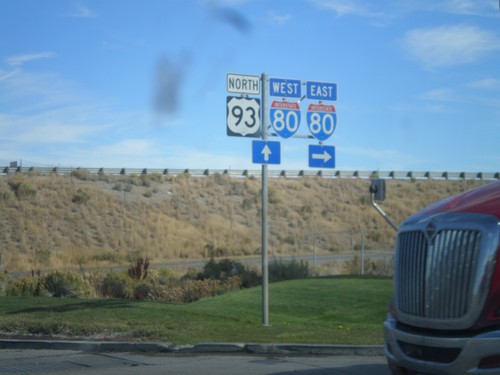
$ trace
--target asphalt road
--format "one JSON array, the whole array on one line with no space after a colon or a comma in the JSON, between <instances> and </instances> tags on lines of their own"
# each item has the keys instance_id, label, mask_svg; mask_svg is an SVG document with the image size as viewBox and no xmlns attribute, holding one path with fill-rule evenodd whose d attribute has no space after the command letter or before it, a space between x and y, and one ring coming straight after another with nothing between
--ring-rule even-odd
<instances>
[{"instance_id":1,"label":"asphalt road","mask_svg":"<svg viewBox=\"0 0 500 375\"><path fill-rule=\"evenodd\" d=\"M108 375L148 374L153 375L165 374L188 375L192 374L251 375L271 374L276 375L367 375L390 375L384 356L314 356L300 357L240 355L187 355L120 353L92 353L79 351L61 350L46 350L2 349L0 353L0 374L104 374Z\"/></svg>"}]
</instances>

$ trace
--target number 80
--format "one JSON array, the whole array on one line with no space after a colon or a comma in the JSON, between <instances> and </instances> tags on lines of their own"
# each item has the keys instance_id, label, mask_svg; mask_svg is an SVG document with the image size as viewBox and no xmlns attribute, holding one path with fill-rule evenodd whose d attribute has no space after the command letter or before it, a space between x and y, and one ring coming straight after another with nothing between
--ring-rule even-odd
<instances>
[{"instance_id":1,"label":"number 80","mask_svg":"<svg viewBox=\"0 0 500 375\"><path fill-rule=\"evenodd\" d=\"M328 113L310 112L308 115L308 124L310 131L316 138L320 140L324 140L328 138L334 132L336 124L336 113Z\"/></svg>"}]
</instances>

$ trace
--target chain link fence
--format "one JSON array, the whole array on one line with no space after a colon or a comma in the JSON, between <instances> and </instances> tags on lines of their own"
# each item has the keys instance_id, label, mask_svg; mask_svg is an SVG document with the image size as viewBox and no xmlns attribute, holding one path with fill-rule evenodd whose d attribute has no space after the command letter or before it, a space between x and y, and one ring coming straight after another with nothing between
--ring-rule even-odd
<instances>
[{"instance_id":1,"label":"chain link fence","mask_svg":"<svg viewBox=\"0 0 500 375\"><path fill-rule=\"evenodd\" d=\"M379 238L373 238L363 231L348 230L344 231L320 232L311 232L298 238L287 240L294 245L296 252L288 254L277 251L283 248L276 224L270 224L270 237L269 248L270 260L290 261L294 260L307 262L313 274L319 276L346 275L369 275L392 276L393 272L394 245L395 237L383 241Z\"/></svg>"}]
</instances>

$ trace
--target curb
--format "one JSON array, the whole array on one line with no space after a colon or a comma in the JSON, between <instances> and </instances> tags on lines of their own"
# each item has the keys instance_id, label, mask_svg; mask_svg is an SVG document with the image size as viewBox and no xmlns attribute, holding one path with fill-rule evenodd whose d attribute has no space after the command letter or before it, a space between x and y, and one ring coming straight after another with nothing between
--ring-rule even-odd
<instances>
[{"instance_id":1,"label":"curb","mask_svg":"<svg viewBox=\"0 0 500 375\"><path fill-rule=\"evenodd\" d=\"M167 343L145 342L114 342L80 341L42 340L1 339L0 344L0 349L63 350L73 350L89 352L124 352L147 353L192 354L244 354L263 355L304 356L312 355L323 356L384 356L383 346L369 345L320 345L284 344L204 343L193 345L176 345Z\"/></svg>"}]
</instances>

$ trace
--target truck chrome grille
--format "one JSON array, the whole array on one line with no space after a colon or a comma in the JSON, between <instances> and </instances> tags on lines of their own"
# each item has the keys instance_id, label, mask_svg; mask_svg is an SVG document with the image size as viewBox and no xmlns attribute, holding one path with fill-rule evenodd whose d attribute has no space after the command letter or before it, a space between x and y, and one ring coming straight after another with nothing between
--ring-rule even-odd
<instances>
[{"instance_id":1,"label":"truck chrome grille","mask_svg":"<svg viewBox=\"0 0 500 375\"><path fill-rule=\"evenodd\" d=\"M406 232L401 234L398 239L399 256L398 267L399 282L398 301L400 310L406 313L418 316L439 319L450 319L459 318L465 315L470 307L471 299L471 289L476 263L481 241L481 233L477 231L463 230L443 230L436 233L433 238L428 239L423 231Z\"/></svg>"}]
</instances>

